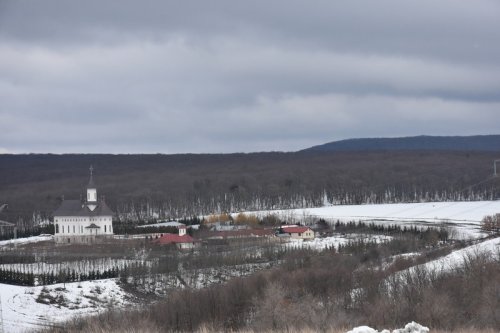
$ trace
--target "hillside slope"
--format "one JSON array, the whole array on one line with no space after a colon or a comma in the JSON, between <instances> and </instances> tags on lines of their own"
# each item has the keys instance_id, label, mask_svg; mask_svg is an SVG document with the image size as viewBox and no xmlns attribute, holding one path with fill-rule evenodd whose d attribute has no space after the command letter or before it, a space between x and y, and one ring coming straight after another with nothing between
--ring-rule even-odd
<instances>
[{"instance_id":1,"label":"hillside slope","mask_svg":"<svg viewBox=\"0 0 500 333\"><path fill-rule=\"evenodd\" d=\"M500 135L482 135L480 136L423 136L390 138L367 138L351 139L331 142L306 149L303 151L363 151L386 150L438 150L461 151L483 151L500 152Z\"/></svg>"}]
</instances>

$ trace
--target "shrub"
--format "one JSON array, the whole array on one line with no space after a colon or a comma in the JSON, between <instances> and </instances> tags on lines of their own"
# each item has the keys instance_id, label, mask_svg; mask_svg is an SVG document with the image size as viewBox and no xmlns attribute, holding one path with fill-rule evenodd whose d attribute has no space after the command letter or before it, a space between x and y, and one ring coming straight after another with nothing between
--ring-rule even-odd
<instances>
[{"instance_id":1,"label":"shrub","mask_svg":"<svg viewBox=\"0 0 500 333\"><path fill-rule=\"evenodd\" d=\"M495 234L500 233L500 214L495 214L497 215L492 215L486 216L482 219L481 223L481 227L484 231L488 232L495 233Z\"/></svg>"}]
</instances>

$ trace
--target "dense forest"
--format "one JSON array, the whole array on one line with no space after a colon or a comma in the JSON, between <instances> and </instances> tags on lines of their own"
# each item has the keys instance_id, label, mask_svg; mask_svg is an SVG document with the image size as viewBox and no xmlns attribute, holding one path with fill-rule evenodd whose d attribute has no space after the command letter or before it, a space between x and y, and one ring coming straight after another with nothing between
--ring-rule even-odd
<instances>
[{"instance_id":1,"label":"dense forest","mask_svg":"<svg viewBox=\"0 0 500 333\"><path fill-rule=\"evenodd\" d=\"M0 155L0 203L9 203L8 209L1 214L0 218L23 225L49 218L62 199L78 199L88 181L89 166L93 165L95 178L100 196L104 195L111 208L117 212L117 219L124 221L150 220L158 218L176 218L216 212L318 206L326 203L342 204L495 199L500 192L499 179L493 177L493 160L500 157L498 153L488 152L426 151L372 151L368 152L319 152L227 154L131 155L95 155L91 154L57 155Z\"/></svg>"},{"instance_id":2,"label":"dense forest","mask_svg":"<svg viewBox=\"0 0 500 333\"><path fill-rule=\"evenodd\" d=\"M483 151L500 152L500 135L455 136L423 136L388 138L361 138L336 141L312 147L304 150L321 151L353 151L408 150L436 150L459 151Z\"/></svg>"}]
</instances>

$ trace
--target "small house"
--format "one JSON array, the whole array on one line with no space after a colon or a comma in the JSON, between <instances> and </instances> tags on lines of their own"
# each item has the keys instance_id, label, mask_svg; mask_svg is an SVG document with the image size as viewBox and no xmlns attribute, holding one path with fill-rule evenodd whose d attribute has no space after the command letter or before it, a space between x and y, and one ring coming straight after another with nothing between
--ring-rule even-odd
<instances>
[{"instance_id":1,"label":"small house","mask_svg":"<svg viewBox=\"0 0 500 333\"><path fill-rule=\"evenodd\" d=\"M315 234L313 230L308 227L304 226L282 226L281 229L281 234L287 234L291 237L289 238L298 239L302 239L306 240L313 239L315 238Z\"/></svg>"}]
</instances>

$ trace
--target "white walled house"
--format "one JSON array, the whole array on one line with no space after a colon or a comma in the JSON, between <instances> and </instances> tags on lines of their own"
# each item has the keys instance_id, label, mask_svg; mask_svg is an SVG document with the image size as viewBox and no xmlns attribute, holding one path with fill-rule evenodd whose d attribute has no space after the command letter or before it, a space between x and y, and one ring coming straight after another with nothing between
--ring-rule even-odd
<instances>
[{"instance_id":1,"label":"white walled house","mask_svg":"<svg viewBox=\"0 0 500 333\"><path fill-rule=\"evenodd\" d=\"M308 227L302 226L282 226L281 229L284 234L288 234L291 238L296 239L298 239L311 240L315 238L315 234L313 230Z\"/></svg>"},{"instance_id":2,"label":"white walled house","mask_svg":"<svg viewBox=\"0 0 500 333\"><path fill-rule=\"evenodd\" d=\"M98 199L97 192L97 188L94 183L92 172L93 170L91 166L89 183L87 186L85 200L63 200L60 207L54 212L54 219L55 233L54 238L56 243L94 243L97 239L102 238L112 237L113 233L112 220L114 213L106 204L103 198Z\"/></svg>"}]
</instances>

